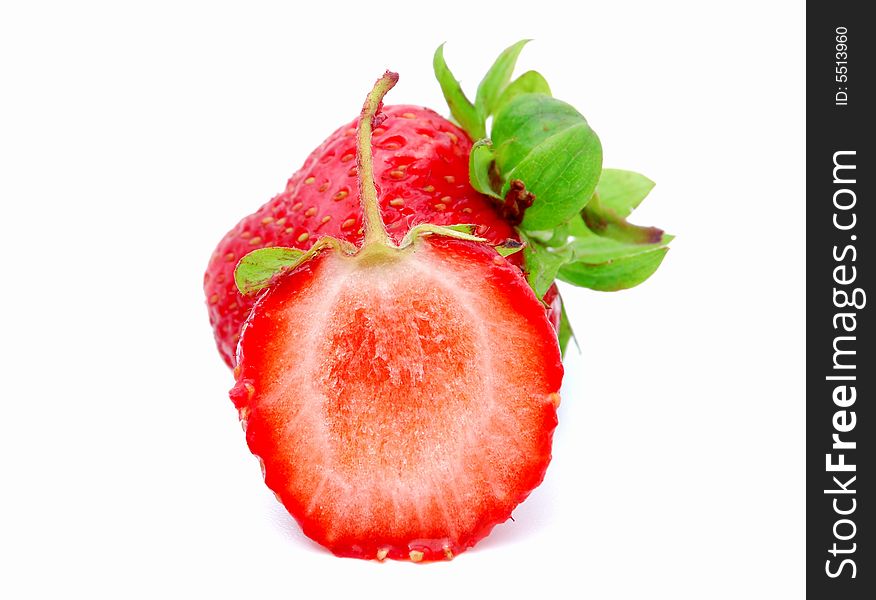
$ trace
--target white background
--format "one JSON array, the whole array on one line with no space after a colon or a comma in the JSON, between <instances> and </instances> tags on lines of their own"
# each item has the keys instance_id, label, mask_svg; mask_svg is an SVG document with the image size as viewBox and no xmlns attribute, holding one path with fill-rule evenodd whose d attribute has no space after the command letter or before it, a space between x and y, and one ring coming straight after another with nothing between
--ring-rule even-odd
<instances>
[{"instance_id":1,"label":"white background","mask_svg":"<svg viewBox=\"0 0 876 600\"><path fill-rule=\"evenodd\" d=\"M803 2L539 2L397 2L230 7L213 4L30 3L0 8L0 209L2 213L2 492L0 516L0 597L95 597L551 598L799 598L803 587ZM202 273L215 243L239 218L273 196L321 139L355 115L374 79L388 66L402 75L388 102L420 103L447 112L431 72L432 51L445 40L447 59L470 92L500 49L524 36L536 39L523 53L519 69L539 68L558 96L579 108L602 138L606 165L641 171L659 183L635 218L678 235L659 273L636 290L613 294L564 289L583 352L569 357L552 464L543 485L487 540L448 564L417 565L337 559L306 539L265 488L226 394L233 379L215 351L201 292Z\"/></svg>"}]
</instances>

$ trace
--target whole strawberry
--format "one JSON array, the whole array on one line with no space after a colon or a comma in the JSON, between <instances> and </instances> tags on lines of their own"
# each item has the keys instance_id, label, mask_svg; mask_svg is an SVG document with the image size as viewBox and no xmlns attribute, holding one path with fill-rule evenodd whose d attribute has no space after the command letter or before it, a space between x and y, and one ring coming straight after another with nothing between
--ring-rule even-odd
<instances>
[{"instance_id":1,"label":"whole strawberry","mask_svg":"<svg viewBox=\"0 0 876 600\"><path fill-rule=\"evenodd\" d=\"M211 321L219 350L228 365L233 367L240 330L252 307L253 299L239 294L232 273L240 259L248 253L261 247L280 246L309 249L319 237L329 235L358 245L363 237L363 220L357 183L355 136L358 119L337 130L309 156L302 167L289 180L285 191L244 219L224 237L212 255L203 281ZM397 243L415 225L420 223L451 224L464 223L478 225L477 233L497 245L518 237L513 227L499 215L490 198L472 189L468 176L471 141L464 131L429 109L402 105L384 107L384 121L374 130L373 143L375 179L381 190L381 212L389 233ZM519 264L521 255L509 257Z\"/></svg>"}]
</instances>

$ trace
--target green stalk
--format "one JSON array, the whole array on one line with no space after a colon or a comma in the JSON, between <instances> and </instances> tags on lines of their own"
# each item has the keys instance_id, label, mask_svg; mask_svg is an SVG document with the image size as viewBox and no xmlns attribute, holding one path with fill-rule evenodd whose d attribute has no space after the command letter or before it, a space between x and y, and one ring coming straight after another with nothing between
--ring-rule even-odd
<instances>
[{"instance_id":1,"label":"green stalk","mask_svg":"<svg viewBox=\"0 0 876 600\"><path fill-rule=\"evenodd\" d=\"M357 131L357 165L359 190L364 219L365 236L363 248L373 246L395 247L386 230L380 211L378 196L374 179L373 160L371 145L371 139L376 117L382 107L382 101L385 95L398 82L398 73L387 71L376 83L367 97L363 106Z\"/></svg>"}]
</instances>

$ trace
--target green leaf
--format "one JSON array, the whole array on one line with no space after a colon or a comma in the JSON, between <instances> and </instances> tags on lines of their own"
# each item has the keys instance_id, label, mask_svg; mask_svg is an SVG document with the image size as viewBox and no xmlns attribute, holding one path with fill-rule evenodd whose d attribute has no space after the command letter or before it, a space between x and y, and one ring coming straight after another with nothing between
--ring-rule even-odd
<instances>
[{"instance_id":1,"label":"green leaf","mask_svg":"<svg viewBox=\"0 0 876 600\"><path fill-rule=\"evenodd\" d=\"M498 112L501 108L519 95L530 93L535 93L550 96L551 92L549 85L543 76L535 71L527 71L507 86L497 101L493 112Z\"/></svg>"},{"instance_id":2,"label":"green leaf","mask_svg":"<svg viewBox=\"0 0 876 600\"><path fill-rule=\"evenodd\" d=\"M482 193L498 199L502 199L492 187L491 174L494 167L494 157L490 140L485 139L477 142L472 146L469 159L469 174L470 182L473 188Z\"/></svg>"},{"instance_id":3,"label":"green leaf","mask_svg":"<svg viewBox=\"0 0 876 600\"><path fill-rule=\"evenodd\" d=\"M581 114L568 104L542 94L521 94L500 109L494 120L492 135L497 171L504 184L499 196L505 196L512 180L519 179L535 197L533 205L527 209L521 226L523 230L551 230L577 215L593 195L602 169L602 151L600 141Z\"/></svg>"},{"instance_id":4,"label":"green leaf","mask_svg":"<svg viewBox=\"0 0 876 600\"><path fill-rule=\"evenodd\" d=\"M570 340L574 340L576 347L580 348L578 345L577 339L572 328L565 309L565 303L561 301L561 311L559 328L558 333L558 339L562 357L564 357Z\"/></svg>"},{"instance_id":5,"label":"green leaf","mask_svg":"<svg viewBox=\"0 0 876 600\"><path fill-rule=\"evenodd\" d=\"M462 90L459 81L455 78L447 65L443 55L443 44L436 49L433 59L433 68L447 103L452 115L464 130L469 134L472 139L480 139L486 136L485 125L485 118L480 117L475 107L468 99Z\"/></svg>"},{"instance_id":6,"label":"green leaf","mask_svg":"<svg viewBox=\"0 0 876 600\"><path fill-rule=\"evenodd\" d=\"M500 96L510 80L518 57L523 48L530 40L525 39L518 42L504 50L495 61L479 85L477 91L475 105L478 114L483 122L494 113Z\"/></svg>"},{"instance_id":7,"label":"green leaf","mask_svg":"<svg viewBox=\"0 0 876 600\"><path fill-rule=\"evenodd\" d=\"M617 169L603 169L597 188L600 203L604 209L613 211L620 218L626 218L644 199L656 184L645 176L635 172Z\"/></svg>"},{"instance_id":8,"label":"green leaf","mask_svg":"<svg viewBox=\"0 0 876 600\"><path fill-rule=\"evenodd\" d=\"M283 247L269 247L256 250L244 256L238 264L234 272L235 282L240 292L245 295L252 294L268 286L272 279L279 273L284 270L293 268L302 262L304 258L308 253L299 249Z\"/></svg>"}]
</instances>

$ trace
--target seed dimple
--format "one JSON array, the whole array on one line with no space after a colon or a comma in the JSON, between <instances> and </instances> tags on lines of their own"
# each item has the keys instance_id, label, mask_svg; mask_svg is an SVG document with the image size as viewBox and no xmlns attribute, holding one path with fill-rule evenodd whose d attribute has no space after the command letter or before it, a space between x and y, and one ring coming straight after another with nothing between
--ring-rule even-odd
<instances>
[{"instance_id":1,"label":"seed dimple","mask_svg":"<svg viewBox=\"0 0 876 600\"><path fill-rule=\"evenodd\" d=\"M298 236L297 241L301 243L302 243L308 240L310 236L310 234L305 232Z\"/></svg>"},{"instance_id":2,"label":"seed dimple","mask_svg":"<svg viewBox=\"0 0 876 600\"><path fill-rule=\"evenodd\" d=\"M348 176L353 177L357 176L358 172L356 167L354 167L350 169L347 174Z\"/></svg>"},{"instance_id":3,"label":"seed dimple","mask_svg":"<svg viewBox=\"0 0 876 600\"><path fill-rule=\"evenodd\" d=\"M260 236L256 236L249 240L249 245L257 245L261 243L262 242L262 238Z\"/></svg>"},{"instance_id":4,"label":"seed dimple","mask_svg":"<svg viewBox=\"0 0 876 600\"><path fill-rule=\"evenodd\" d=\"M305 211L304 216L306 217L310 217L315 215L317 211L316 207L310 207Z\"/></svg>"},{"instance_id":5,"label":"seed dimple","mask_svg":"<svg viewBox=\"0 0 876 600\"><path fill-rule=\"evenodd\" d=\"M304 181L305 184L309 185L315 182L315 177L313 176L308 176Z\"/></svg>"},{"instance_id":6,"label":"seed dimple","mask_svg":"<svg viewBox=\"0 0 876 600\"><path fill-rule=\"evenodd\" d=\"M340 160L343 162L348 162L354 158L354 154L351 153L347 153L342 156Z\"/></svg>"},{"instance_id":7,"label":"seed dimple","mask_svg":"<svg viewBox=\"0 0 876 600\"><path fill-rule=\"evenodd\" d=\"M323 192L327 190L329 186L329 182L327 181L323 183L318 189L319 192Z\"/></svg>"},{"instance_id":8,"label":"seed dimple","mask_svg":"<svg viewBox=\"0 0 876 600\"><path fill-rule=\"evenodd\" d=\"M346 190L340 190L334 195L333 200L338 201L342 200L347 197L349 192Z\"/></svg>"},{"instance_id":9,"label":"seed dimple","mask_svg":"<svg viewBox=\"0 0 876 600\"><path fill-rule=\"evenodd\" d=\"M345 230L350 229L355 226L356 222L354 218L349 218L342 223L341 228L341 229Z\"/></svg>"},{"instance_id":10,"label":"seed dimple","mask_svg":"<svg viewBox=\"0 0 876 600\"><path fill-rule=\"evenodd\" d=\"M356 131L356 129L354 128L349 128L344 132L346 136L348 136L355 135Z\"/></svg>"},{"instance_id":11,"label":"seed dimple","mask_svg":"<svg viewBox=\"0 0 876 600\"><path fill-rule=\"evenodd\" d=\"M400 207L404 206L404 200L401 198L395 198L391 200L390 199L389 205L395 207Z\"/></svg>"}]
</instances>

